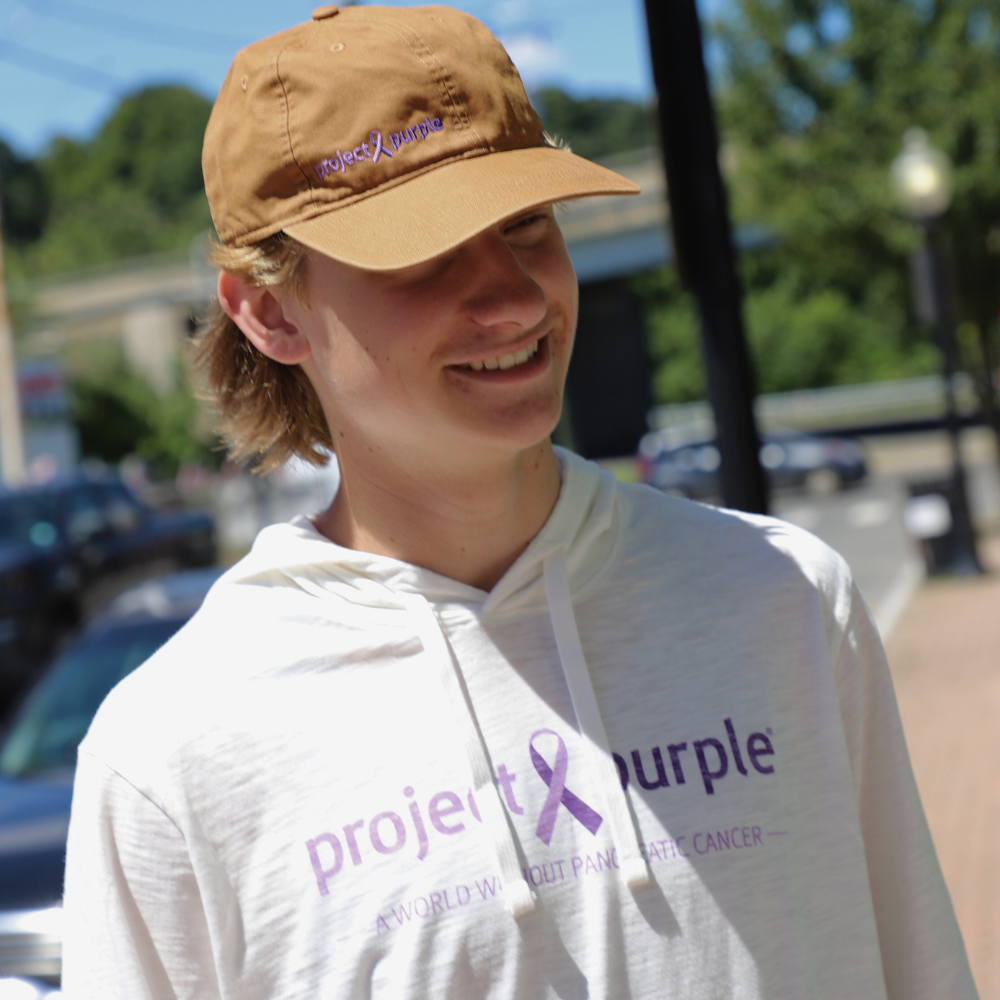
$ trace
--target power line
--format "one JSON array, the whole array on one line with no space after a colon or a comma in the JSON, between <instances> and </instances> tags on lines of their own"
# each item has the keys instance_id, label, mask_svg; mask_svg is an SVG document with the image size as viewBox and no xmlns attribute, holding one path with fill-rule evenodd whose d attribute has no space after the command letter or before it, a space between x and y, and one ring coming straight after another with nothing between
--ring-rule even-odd
<instances>
[{"instance_id":1,"label":"power line","mask_svg":"<svg viewBox=\"0 0 1000 1000\"><path fill-rule=\"evenodd\" d=\"M117 91L124 85L125 81L99 70L30 49L15 43L0 39L0 60L17 65L39 74L105 93Z\"/></svg>"},{"instance_id":2,"label":"power line","mask_svg":"<svg viewBox=\"0 0 1000 1000\"><path fill-rule=\"evenodd\" d=\"M130 15L105 11L71 0L32 0L28 8L41 16L125 38L164 46L232 53L246 43L232 36L168 24Z\"/></svg>"}]
</instances>

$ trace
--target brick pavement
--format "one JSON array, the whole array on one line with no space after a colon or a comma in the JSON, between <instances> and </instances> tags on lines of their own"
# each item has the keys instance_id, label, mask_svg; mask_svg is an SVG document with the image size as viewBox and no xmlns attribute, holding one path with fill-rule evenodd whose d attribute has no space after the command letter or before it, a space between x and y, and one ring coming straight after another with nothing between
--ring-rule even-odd
<instances>
[{"instance_id":1,"label":"brick pavement","mask_svg":"<svg viewBox=\"0 0 1000 1000\"><path fill-rule=\"evenodd\" d=\"M887 650L915 774L945 878L963 934L981 1000L1000 1000L1000 721L1000 537L981 544L980 555L992 572L984 578L927 581L919 588L889 639Z\"/></svg>"}]
</instances>

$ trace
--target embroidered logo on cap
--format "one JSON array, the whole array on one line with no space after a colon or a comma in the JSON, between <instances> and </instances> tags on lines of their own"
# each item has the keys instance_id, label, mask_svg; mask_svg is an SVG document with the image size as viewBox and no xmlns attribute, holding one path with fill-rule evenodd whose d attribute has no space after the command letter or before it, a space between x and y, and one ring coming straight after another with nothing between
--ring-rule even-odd
<instances>
[{"instance_id":1,"label":"embroidered logo on cap","mask_svg":"<svg viewBox=\"0 0 1000 1000\"><path fill-rule=\"evenodd\" d=\"M347 168L367 160L376 164L383 155L391 159L395 152L399 152L402 146L420 139L425 140L434 133L443 131L444 126L440 118L431 119L425 115L424 119L399 131L389 133L389 142L392 146L392 152L385 143L380 129L372 129L366 142L362 142L352 150L344 152L338 149L334 155L314 165L314 169L321 181L332 173L346 173Z\"/></svg>"}]
</instances>

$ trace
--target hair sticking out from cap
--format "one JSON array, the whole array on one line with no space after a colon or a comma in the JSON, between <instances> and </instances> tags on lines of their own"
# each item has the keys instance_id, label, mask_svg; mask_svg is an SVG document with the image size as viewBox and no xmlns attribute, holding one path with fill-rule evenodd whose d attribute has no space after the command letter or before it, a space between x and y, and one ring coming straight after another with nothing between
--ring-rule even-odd
<instances>
[{"instance_id":1,"label":"hair sticking out from cap","mask_svg":"<svg viewBox=\"0 0 1000 1000\"><path fill-rule=\"evenodd\" d=\"M295 455L316 466L324 466L335 447L319 399L300 366L282 364L261 354L216 302L192 344L192 364L208 381L218 413L219 429L231 458L265 475ZM306 303L304 279L308 250L287 234L279 233L247 247L233 247L212 243L208 258L216 266L249 285L284 288L300 302Z\"/></svg>"},{"instance_id":2,"label":"hair sticking out from cap","mask_svg":"<svg viewBox=\"0 0 1000 1000\"><path fill-rule=\"evenodd\" d=\"M553 135L546 131L543 134L544 143L547 147L571 152L571 146L566 140L561 137Z\"/></svg>"}]
</instances>

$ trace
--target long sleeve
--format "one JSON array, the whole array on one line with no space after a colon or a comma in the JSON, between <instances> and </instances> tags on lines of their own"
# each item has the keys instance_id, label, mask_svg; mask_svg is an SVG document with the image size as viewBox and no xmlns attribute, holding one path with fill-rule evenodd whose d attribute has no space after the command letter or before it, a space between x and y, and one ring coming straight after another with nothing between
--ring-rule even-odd
<instances>
[{"instance_id":1,"label":"long sleeve","mask_svg":"<svg viewBox=\"0 0 1000 1000\"><path fill-rule=\"evenodd\" d=\"M867 609L856 588L852 590L850 614L836 661L839 694L853 772L888 998L892 1000L938 1000L942 998L973 998L977 996L961 936L932 842L912 771L885 654Z\"/></svg>"},{"instance_id":2,"label":"long sleeve","mask_svg":"<svg viewBox=\"0 0 1000 1000\"><path fill-rule=\"evenodd\" d=\"M63 992L71 1000L211 1000L220 996L204 910L183 837L174 823L161 809L111 769L86 752L79 754L68 843L65 897Z\"/></svg>"}]
</instances>

